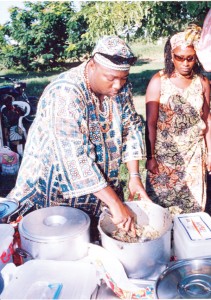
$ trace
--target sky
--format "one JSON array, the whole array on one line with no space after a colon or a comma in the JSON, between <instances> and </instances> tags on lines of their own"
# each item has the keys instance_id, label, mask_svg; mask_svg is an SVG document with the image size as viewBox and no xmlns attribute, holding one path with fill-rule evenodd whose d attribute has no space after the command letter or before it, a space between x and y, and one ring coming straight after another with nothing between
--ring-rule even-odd
<instances>
[{"instance_id":1,"label":"sky","mask_svg":"<svg viewBox=\"0 0 211 300\"><path fill-rule=\"evenodd\" d=\"M24 7L24 1L26 0L12 0L8 1L4 0L0 0L0 24L2 24L2 25L9 20L10 14L8 11L9 8L13 6L19 7L22 8ZM41 1L39 0L31 0L34 1ZM57 0L52 0L55 1ZM83 1L85 0L80 0ZM77 4L77 1L76 2Z\"/></svg>"},{"instance_id":2,"label":"sky","mask_svg":"<svg viewBox=\"0 0 211 300\"><path fill-rule=\"evenodd\" d=\"M3 24L9 20L10 15L8 11L9 8L13 6L16 6L22 8L24 7L24 1L20 0L12 0L14 1L10 0L11 1L0 0L0 24Z\"/></svg>"}]
</instances>

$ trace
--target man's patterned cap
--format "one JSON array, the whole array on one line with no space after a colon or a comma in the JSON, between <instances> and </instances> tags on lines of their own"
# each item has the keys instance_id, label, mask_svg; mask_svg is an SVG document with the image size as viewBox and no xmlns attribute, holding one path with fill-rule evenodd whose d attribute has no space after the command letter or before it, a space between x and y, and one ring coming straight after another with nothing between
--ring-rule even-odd
<instances>
[{"instance_id":1,"label":"man's patterned cap","mask_svg":"<svg viewBox=\"0 0 211 300\"><path fill-rule=\"evenodd\" d=\"M92 53L92 56L96 62L108 68L121 71L128 70L130 69L131 65L133 65L137 59L130 48L125 42L125 41L121 39L117 36L103 36L97 43Z\"/></svg>"}]
</instances>

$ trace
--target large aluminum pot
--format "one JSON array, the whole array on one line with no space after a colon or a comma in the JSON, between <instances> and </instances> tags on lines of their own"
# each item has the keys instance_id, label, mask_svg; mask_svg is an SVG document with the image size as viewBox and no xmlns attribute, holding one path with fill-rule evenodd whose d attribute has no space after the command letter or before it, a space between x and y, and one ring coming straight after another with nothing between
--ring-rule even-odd
<instances>
[{"instance_id":1,"label":"large aluminum pot","mask_svg":"<svg viewBox=\"0 0 211 300\"><path fill-rule=\"evenodd\" d=\"M155 285L156 289L156 295L158 299L211 299L211 257L199 258L183 260L178 261L169 266L166 270L161 273L157 280Z\"/></svg>"},{"instance_id":2,"label":"large aluminum pot","mask_svg":"<svg viewBox=\"0 0 211 300\"><path fill-rule=\"evenodd\" d=\"M82 211L76 208L61 206L56 206L36 210L25 216L19 224L19 230L21 242L21 249L27 253L29 253L33 259L60 260L77 260L86 256L88 252L88 245L90 241L90 219L88 215Z\"/></svg>"},{"instance_id":3,"label":"large aluminum pot","mask_svg":"<svg viewBox=\"0 0 211 300\"><path fill-rule=\"evenodd\" d=\"M171 238L172 218L168 210L149 201L139 201L125 202L137 216L137 225L151 225L154 229L159 231L159 236L157 239L148 241L133 243L128 243L116 240L111 237L111 233L117 228L112 222L108 214L102 213L99 222L98 228L101 235L102 246L116 256L122 264L128 277L137 279L144 278L157 278L161 272L165 269L170 260L171 250Z\"/></svg>"}]
</instances>

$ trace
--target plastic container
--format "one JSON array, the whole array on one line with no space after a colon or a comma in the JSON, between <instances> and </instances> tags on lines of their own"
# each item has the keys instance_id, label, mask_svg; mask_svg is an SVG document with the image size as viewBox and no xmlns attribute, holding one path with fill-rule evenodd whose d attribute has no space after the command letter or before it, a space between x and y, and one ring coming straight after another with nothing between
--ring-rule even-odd
<instances>
[{"instance_id":1,"label":"plastic container","mask_svg":"<svg viewBox=\"0 0 211 300\"><path fill-rule=\"evenodd\" d=\"M13 246L13 240L14 228L9 224L0 224L0 271L2 270L7 263L11 263L12 262Z\"/></svg>"},{"instance_id":2,"label":"plastic container","mask_svg":"<svg viewBox=\"0 0 211 300\"><path fill-rule=\"evenodd\" d=\"M199 257L211 257L211 217L207 213L201 212L197 212L199 213L181 214L174 217L173 238L173 244L174 254L177 259L189 259Z\"/></svg>"},{"instance_id":3,"label":"plastic container","mask_svg":"<svg viewBox=\"0 0 211 300\"><path fill-rule=\"evenodd\" d=\"M50 299L91 299L92 294L96 289L99 282L96 269L94 265L87 261L64 261L42 260L33 260L25 263L23 265L16 268L13 273L7 275L11 279L4 289L1 295L1 299ZM3 273L6 278L6 272Z\"/></svg>"},{"instance_id":4,"label":"plastic container","mask_svg":"<svg viewBox=\"0 0 211 300\"><path fill-rule=\"evenodd\" d=\"M1 174L4 175L16 175L19 169L19 154L11 150L9 147L5 146L1 148L0 149L0 156L1 170Z\"/></svg>"}]
</instances>

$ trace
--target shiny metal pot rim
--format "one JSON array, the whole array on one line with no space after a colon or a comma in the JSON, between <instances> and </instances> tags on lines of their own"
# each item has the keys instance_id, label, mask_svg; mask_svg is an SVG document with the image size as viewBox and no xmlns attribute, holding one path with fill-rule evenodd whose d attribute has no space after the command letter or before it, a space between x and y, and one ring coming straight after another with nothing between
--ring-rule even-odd
<instances>
[{"instance_id":1,"label":"shiny metal pot rim","mask_svg":"<svg viewBox=\"0 0 211 300\"><path fill-rule=\"evenodd\" d=\"M19 207L19 203L17 201L5 198L1 198L0 196L0 223L7 223L9 217L15 213Z\"/></svg>"},{"instance_id":2,"label":"shiny metal pot rim","mask_svg":"<svg viewBox=\"0 0 211 300\"><path fill-rule=\"evenodd\" d=\"M88 252L88 247L90 240L90 219L88 215L79 209L65 206L56 206L39 209L32 212L25 216L19 224L19 230L21 242L21 250L27 259L65 260L77 260L86 256Z\"/></svg>"},{"instance_id":3,"label":"shiny metal pot rim","mask_svg":"<svg viewBox=\"0 0 211 300\"><path fill-rule=\"evenodd\" d=\"M19 231L21 235L27 239L38 242L47 242L64 241L69 238L74 239L84 232L88 230L90 226L90 218L87 214L80 210L75 208L64 206L53 206L55 207L50 207L39 209L30 213L22 219L19 225Z\"/></svg>"},{"instance_id":4,"label":"shiny metal pot rim","mask_svg":"<svg viewBox=\"0 0 211 300\"><path fill-rule=\"evenodd\" d=\"M211 299L211 257L199 257L194 259L188 259L180 260L170 264L160 275L157 279L155 284L156 294L157 299Z\"/></svg>"}]
</instances>

